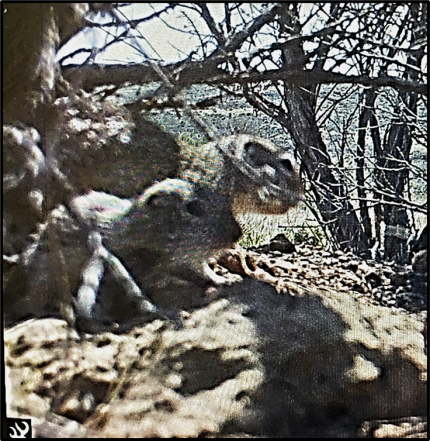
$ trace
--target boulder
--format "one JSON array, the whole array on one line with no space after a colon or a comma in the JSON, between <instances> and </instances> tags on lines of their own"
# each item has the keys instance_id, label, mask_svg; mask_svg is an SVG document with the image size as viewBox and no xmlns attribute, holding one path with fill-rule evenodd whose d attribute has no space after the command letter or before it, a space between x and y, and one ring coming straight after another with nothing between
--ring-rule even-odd
<instances>
[{"instance_id":1,"label":"boulder","mask_svg":"<svg viewBox=\"0 0 430 441\"><path fill-rule=\"evenodd\" d=\"M36 434L76 430L82 436L146 437L244 436L311 437L356 437L368 421L426 415L426 360L421 323L412 315L358 301L347 294L328 289L303 289L291 282L286 282L280 293L268 283L247 278L219 289L217 298L204 307L182 314L176 324L158 319L120 336L108 333L80 338L62 320L46 319L29 321L6 331L5 338L9 385L7 393L8 416L30 416L36 418Z\"/></svg>"}]
</instances>

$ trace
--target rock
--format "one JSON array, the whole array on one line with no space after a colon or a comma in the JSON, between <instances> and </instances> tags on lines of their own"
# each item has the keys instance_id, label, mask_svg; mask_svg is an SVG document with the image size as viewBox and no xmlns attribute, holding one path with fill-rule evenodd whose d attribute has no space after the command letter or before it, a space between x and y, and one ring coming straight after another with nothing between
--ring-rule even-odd
<instances>
[{"instance_id":1,"label":"rock","mask_svg":"<svg viewBox=\"0 0 430 441\"><path fill-rule=\"evenodd\" d=\"M427 438L427 422L425 418L417 417L408 417L397 419L380 421L382 420L368 421L365 422L360 429L360 437L370 438L368 437L377 438Z\"/></svg>"},{"instance_id":2,"label":"rock","mask_svg":"<svg viewBox=\"0 0 430 441\"><path fill-rule=\"evenodd\" d=\"M391 276L391 281L392 285L397 286L404 286L406 285L409 278L409 273L407 272L396 272L398 273L393 273Z\"/></svg>"},{"instance_id":3,"label":"rock","mask_svg":"<svg viewBox=\"0 0 430 441\"><path fill-rule=\"evenodd\" d=\"M283 298L266 292L260 297L257 290L244 290L247 296L246 307L256 312L246 312L256 324L260 331L262 360L265 367L267 381L259 391L257 408L262 409L257 420L267 424L262 432L277 436L310 436L320 432L322 422L330 420L333 425L340 424L339 430L347 430L348 425L369 415L405 415L417 412L423 414L425 408L424 395L425 386L418 371L424 372L423 340L419 334L420 325L407 317L372 305L356 303L346 295L329 290L305 292L299 297L297 291L294 297ZM401 393L406 400L401 407L380 397L400 393L398 382L404 368L412 383L404 384L406 390ZM275 412L267 412L268 408L282 409L283 418ZM271 320L266 319L262 311L266 311ZM282 381L271 381L271 376L275 377ZM410 352L409 344L416 348ZM410 334L410 325L415 330Z\"/></svg>"},{"instance_id":4,"label":"rock","mask_svg":"<svg viewBox=\"0 0 430 441\"><path fill-rule=\"evenodd\" d=\"M72 99L64 98L57 100L56 105L66 119L61 139L56 152L59 167L79 193L84 193L90 189L95 191L108 192L118 197L127 198L137 196L155 181L176 176L180 165L180 148L173 137L165 132L155 123L146 119L139 111L138 104L120 107L107 102L98 102L82 91L79 97Z\"/></svg>"},{"instance_id":5,"label":"rock","mask_svg":"<svg viewBox=\"0 0 430 441\"><path fill-rule=\"evenodd\" d=\"M412 254L418 253L420 251L424 250L428 248L428 226L426 223L420 230L417 234L415 238L413 238L410 242L410 250Z\"/></svg>"},{"instance_id":6,"label":"rock","mask_svg":"<svg viewBox=\"0 0 430 441\"><path fill-rule=\"evenodd\" d=\"M424 307L427 305L428 285L428 261L427 257L428 251L425 249L418 252L413 256L412 261L412 269L410 273L406 273L407 277L409 283L412 291L417 296Z\"/></svg>"},{"instance_id":7,"label":"rock","mask_svg":"<svg viewBox=\"0 0 430 441\"><path fill-rule=\"evenodd\" d=\"M368 421L398 418L426 414L426 357L424 353L423 325L415 317L394 310L356 301L351 295L324 288L304 289L286 279L276 290L267 283L246 277L241 281L219 289L218 298L206 306L184 315L180 327L158 320L121 335L104 334L79 340L63 321L50 319L30 321L5 332L6 360L10 379L14 381L13 393L8 392L8 412L15 408L15 415L33 415L42 420L68 417L80 423L71 432L86 429L102 437L148 436L169 437L225 436L242 433L254 436L301 437L356 437L358 428ZM27 408L17 407L19 394L30 397ZM62 431L49 422L42 431ZM26 371L38 373L24 381ZM42 411L36 408L40 399L45 403Z\"/></svg>"},{"instance_id":8,"label":"rock","mask_svg":"<svg viewBox=\"0 0 430 441\"><path fill-rule=\"evenodd\" d=\"M282 234L278 234L272 239L271 240L269 246L270 251L278 251L282 253L292 253L296 251L296 249L293 243L289 240Z\"/></svg>"},{"instance_id":9,"label":"rock","mask_svg":"<svg viewBox=\"0 0 430 441\"><path fill-rule=\"evenodd\" d=\"M44 184L43 174L45 167L45 159L40 147L40 134L33 128L20 128L4 125L3 130L3 240L3 254L12 255L20 252L31 243L31 235L37 231L37 225L43 218L42 204L44 199L42 191Z\"/></svg>"},{"instance_id":10,"label":"rock","mask_svg":"<svg viewBox=\"0 0 430 441\"><path fill-rule=\"evenodd\" d=\"M418 274L424 276L427 274L428 270L427 250L421 250L415 254L412 260L412 271L413 273Z\"/></svg>"}]
</instances>

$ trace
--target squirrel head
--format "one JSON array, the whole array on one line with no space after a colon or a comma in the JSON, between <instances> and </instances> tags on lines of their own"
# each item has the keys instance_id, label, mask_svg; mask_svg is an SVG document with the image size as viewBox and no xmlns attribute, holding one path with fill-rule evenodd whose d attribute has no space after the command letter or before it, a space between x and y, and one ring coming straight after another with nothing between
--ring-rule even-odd
<instances>
[{"instance_id":1,"label":"squirrel head","mask_svg":"<svg viewBox=\"0 0 430 441\"><path fill-rule=\"evenodd\" d=\"M304 190L293 157L288 153L266 139L250 135L234 135L223 138L217 145L223 154L232 165L233 170L231 174L232 188L233 212L252 211L267 214L283 214L303 200Z\"/></svg>"}]
</instances>

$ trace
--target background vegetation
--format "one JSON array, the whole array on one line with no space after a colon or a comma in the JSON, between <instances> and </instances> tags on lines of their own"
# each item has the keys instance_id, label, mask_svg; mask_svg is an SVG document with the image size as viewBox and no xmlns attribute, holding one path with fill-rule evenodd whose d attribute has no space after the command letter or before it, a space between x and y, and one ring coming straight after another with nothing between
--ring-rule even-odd
<instances>
[{"instance_id":1,"label":"background vegetation","mask_svg":"<svg viewBox=\"0 0 430 441\"><path fill-rule=\"evenodd\" d=\"M161 121L167 130L180 126L182 143L200 143L223 134L239 131L254 132L284 146L296 155L306 187L306 205L332 248L352 251L366 256L372 254L389 260L406 261L408 240L426 220L427 208L427 23L427 2L321 3L226 3L222 4L192 3L150 4L145 14L138 15L132 4L112 3L88 4L85 18L70 19L65 8L50 6L60 24L60 37L51 44L57 49L80 32L98 31L107 37L89 45L76 45L71 52L60 56L61 78L92 93L100 100L124 98L124 87L127 86L127 100L136 101L149 117ZM155 23L182 36L169 44L177 48L177 61L166 60L153 49L162 35L147 26ZM116 46L131 48L135 56L132 63L104 64L103 57ZM10 107L6 88L6 107L9 116L17 106L16 99ZM48 75L41 93L54 97L45 92L50 86ZM57 81L56 97L66 92ZM85 61L73 65L78 54ZM193 124L194 129L184 130L188 123ZM47 15L40 15L41 23Z\"/></svg>"}]
</instances>

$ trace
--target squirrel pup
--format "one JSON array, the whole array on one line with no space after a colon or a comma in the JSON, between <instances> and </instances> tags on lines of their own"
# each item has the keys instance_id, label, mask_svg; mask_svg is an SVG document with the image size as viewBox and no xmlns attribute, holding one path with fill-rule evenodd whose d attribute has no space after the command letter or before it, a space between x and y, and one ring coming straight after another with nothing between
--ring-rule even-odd
<instances>
[{"instance_id":1,"label":"squirrel pup","mask_svg":"<svg viewBox=\"0 0 430 441\"><path fill-rule=\"evenodd\" d=\"M139 198L130 201L96 191L75 198L72 202L82 218L93 220L103 237L103 243L122 263L145 294L161 309L177 310L197 306L208 301L209 295L225 280L210 269L207 262L210 257L217 257L239 239L241 231L235 217L238 212L284 213L302 199L303 191L292 157L268 141L250 135L234 135L198 147L192 154L191 167L183 167L177 178L164 179L147 188ZM24 279L35 301L43 297L47 280L61 294L64 290L63 278L73 292L80 279L83 267L89 256L83 231L64 213L66 224L53 215L31 260L8 285L14 294L14 280ZM94 311L100 311L95 316L106 317L106 321L126 322L133 317L141 313L121 295L122 287L108 269L100 282Z\"/></svg>"},{"instance_id":2,"label":"squirrel pup","mask_svg":"<svg viewBox=\"0 0 430 441\"><path fill-rule=\"evenodd\" d=\"M168 179L150 186L115 226L105 240L106 245L120 257L149 297L160 307L190 306L206 295L204 290L222 283L223 279L215 274L207 264L208 257L217 257L239 239L242 233L235 217L237 213L249 211L270 214L280 214L297 205L303 199L303 188L292 158L272 143L264 139L248 135L235 135L223 138L217 143L213 142L202 146L196 155L198 168L182 170L180 179Z\"/></svg>"}]
</instances>

